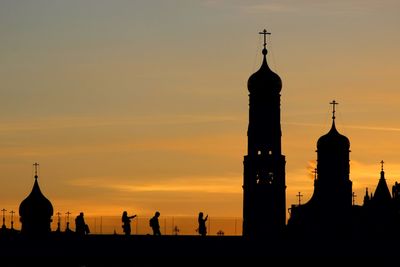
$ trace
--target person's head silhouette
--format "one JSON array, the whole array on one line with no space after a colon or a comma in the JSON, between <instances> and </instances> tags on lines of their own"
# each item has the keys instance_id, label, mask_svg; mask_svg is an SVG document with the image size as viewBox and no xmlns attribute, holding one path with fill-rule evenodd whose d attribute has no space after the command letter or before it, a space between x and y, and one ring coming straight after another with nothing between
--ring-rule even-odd
<instances>
[{"instance_id":1,"label":"person's head silhouette","mask_svg":"<svg viewBox=\"0 0 400 267\"><path fill-rule=\"evenodd\" d=\"M158 217L160 216L160 212L158 211L155 212L155 217L159 218Z\"/></svg>"}]
</instances>

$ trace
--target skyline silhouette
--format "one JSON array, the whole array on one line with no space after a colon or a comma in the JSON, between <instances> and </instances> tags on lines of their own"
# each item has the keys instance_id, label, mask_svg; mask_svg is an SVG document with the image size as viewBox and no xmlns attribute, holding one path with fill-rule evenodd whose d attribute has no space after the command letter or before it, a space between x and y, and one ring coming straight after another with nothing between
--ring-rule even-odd
<instances>
[{"instance_id":1,"label":"skyline silhouette","mask_svg":"<svg viewBox=\"0 0 400 267\"><path fill-rule=\"evenodd\" d=\"M282 79L269 68L267 61L267 35L272 34L265 29L258 34L263 35L262 63L260 69L251 75L248 80L249 100L248 153L244 158L243 195L243 237L258 238L285 234L287 228L291 231L306 233L325 231L325 223L332 232L349 233L357 227L375 232L374 227L392 229L400 219L400 206L397 200L399 186L397 180L393 186L391 195L385 176L383 159L381 163L381 176L374 192L368 193L367 186L362 207L355 204L355 195L350 178L350 140L336 130L335 122L338 102L334 100L329 103L332 107L332 125L330 131L317 140L317 165L314 171L314 192L312 197L306 204L301 204L301 192L297 192L298 205L293 204L287 209L286 198L285 156L282 155L281 102ZM5 222L6 209L2 208L2 232L19 232L26 236L45 236L52 232L51 225L54 213L52 204L41 192L38 182L39 164L34 162L34 185L30 194L21 203L19 207L21 230L14 231L13 211L11 211L11 228L7 229ZM75 234L86 235L90 234L90 229L84 220L84 212L80 211L75 220ZM153 217L149 219L149 224L154 236L161 235L159 218L161 213L157 210ZM203 212L199 212L198 220L199 226L196 230L202 237L207 235L206 224L208 214L203 220ZM130 220L138 215L128 217L125 210L122 218L124 235L131 235ZM69 220L70 213L68 210L65 233L72 232ZM57 212L57 232L61 233L60 212ZM377 217L387 218L380 222L375 221ZM174 225L175 234L178 234L178 227ZM217 235L224 235L222 230L218 230ZM290 214L289 220L286 219L286 211Z\"/></svg>"},{"instance_id":2,"label":"skyline silhouette","mask_svg":"<svg viewBox=\"0 0 400 267\"><path fill-rule=\"evenodd\" d=\"M297 195L298 205L292 204L289 210L290 216L286 224L286 157L282 154L281 101L282 79L268 67L266 36L268 32L263 29L264 40L262 52L263 60L259 69L248 78L249 99L248 150L243 159L243 231L241 236L226 235L222 229L217 230L215 237L207 234L210 229L209 218L202 210L198 214L197 235L179 235L180 229L174 222L171 234L162 233L158 208L148 222L153 234L131 235L131 220L138 215L129 216L125 210L120 222L125 233L101 234L93 234L85 220L83 210L76 216L74 227L70 225L70 211L66 212L67 220L65 232L61 230L60 219L61 212L57 212L57 228L54 232L50 227L54 213L52 202L42 193L39 184L39 163L34 163L34 184L29 195L21 201L19 208L21 230L5 227L5 208L2 209L3 226L0 230L0 255L4 264L13 266L38 265L45 266L54 265L54 260L62 260L62 266L123 266L134 257L136 263L150 265L156 262L183 264L187 265L187 261L201 258L221 265L235 263L242 259L244 263L273 260L283 264L293 257L303 259L312 259L326 257L364 258L374 252L374 257L381 258L397 252L400 246L397 240L400 223L400 184L396 182L390 191L385 177L384 160L380 161L381 173L375 190L372 194L366 189L363 205L356 205L354 199L356 195L352 189L353 184L350 178L350 139L338 132L336 124L337 101L332 99L332 119L331 130L317 139L317 165L314 171L314 193L310 200L302 204L300 191ZM302 246L298 246L298 240L302 240ZM354 248L355 241L359 245Z\"/></svg>"},{"instance_id":3,"label":"skyline silhouette","mask_svg":"<svg viewBox=\"0 0 400 267\"><path fill-rule=\"evenodd\" d=\"M303 195L301 202L305 203L312 197L315 163L315 141L331 127L331 111L328 104L333 98L340 103L336 118L341 133L352 139L351 174L356 204L362 205L366 186L372 191L379 179L379 162L384 159L387 183L391 185L400 177L399 144L399 124L396 114L400 113L398 90L400 83L398 76L400 58L397 52L400 43L398 3L391 1L372 1L360 4L353 1L337 1L317 4L302 0L292 3L286 2L261 4L257 1L193 1L187 4L180 1L126 1L100 2L92 0L81 2L39 0L22 4L6 1L0 3L0 32L5 40L0 47L1 63L0 131L1 151L0 208L16 211L20 202L30 191L33 178L32 163L38 162L43 166L40 175L42 192L53 202L55 212L79 214L81 205L86 216L120 216L121 211L130 208L144 216L151 216L157 208L166 216L195 216L199 210L205 210L211 217L242 217L242 156L246 154L248 105L246 81L260 66L263 37L256 34L265 27L274 34L266 37L269 47L268 62L271 68L282 77L284 88L282 95L282 154L286 156L287 205L298 202L297 193ZM153 203L147 201L151 195Z\"/></svg>"}]
</instances>

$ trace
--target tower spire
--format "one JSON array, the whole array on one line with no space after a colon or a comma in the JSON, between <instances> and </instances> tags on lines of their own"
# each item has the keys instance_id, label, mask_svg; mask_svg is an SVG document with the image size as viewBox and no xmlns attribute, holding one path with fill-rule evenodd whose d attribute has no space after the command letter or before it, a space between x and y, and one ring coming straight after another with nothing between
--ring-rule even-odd
<instances>
[{"instance_id":1,"label":"tower spire","mask_svg":"<svg viewBox=\"0 0 400 267\"><path fill-rule=\"evenodd\" d=\"M381 163L381 170L383 173L384 169L384 163L385 163L382 159L380 163Z\"/></svg>"}]
</instances>

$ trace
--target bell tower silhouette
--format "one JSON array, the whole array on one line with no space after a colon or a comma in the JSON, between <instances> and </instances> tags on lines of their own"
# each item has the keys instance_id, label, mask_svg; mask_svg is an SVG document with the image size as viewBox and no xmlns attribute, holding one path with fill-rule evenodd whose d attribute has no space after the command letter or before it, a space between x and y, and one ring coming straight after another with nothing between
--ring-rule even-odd
<instances>
[{"instance_id":1,"label":"bell tower silhouette","mask_svg":"<svg viewBox=\"0 0 400 267\"><path fill-rule=\"evenodd\" d=\"M282 83L280 77L270 69L267 63L266 35L271 34L265 30L259 33L264 35L263 61L259 70L250 76L248 80L249 102L248 149L248 153L244 158L243 201L243 235L251 237L261 237L278 233L284 229L286 223L285 166L285 156L282 155L281 146L280 103L280 92L282 87Z\"/></svg>"}]
</instances>

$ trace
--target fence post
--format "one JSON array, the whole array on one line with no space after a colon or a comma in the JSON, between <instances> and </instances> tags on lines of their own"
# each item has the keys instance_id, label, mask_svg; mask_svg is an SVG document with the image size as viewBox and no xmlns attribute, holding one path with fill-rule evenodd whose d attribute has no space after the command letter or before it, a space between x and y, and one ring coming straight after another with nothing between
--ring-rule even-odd
<instances>
[{"instance_id":1,"label":"fence post","mask_svg":"<svg viewBox=\"0 0 400 267\"><path fill-rule=\"evenodd\" d=\"M209 236L211 233L211 220L212 219L208 218L208 230Z\"/></svg>"},{"instance_id":2,"label":"fence post","mask_svg":"<svg viewBox=\"0 0 400 267\"><path fill-rule=\"evenodd\" d=\"M137 215L136 220L136 235L138 235L138 229L139 219Z\"/></svg>"}]
</instances>

